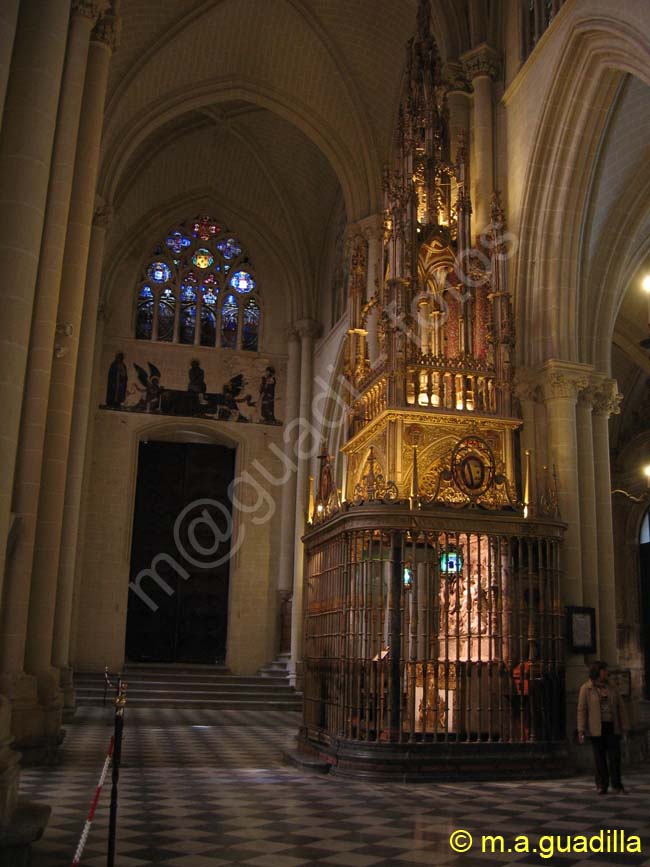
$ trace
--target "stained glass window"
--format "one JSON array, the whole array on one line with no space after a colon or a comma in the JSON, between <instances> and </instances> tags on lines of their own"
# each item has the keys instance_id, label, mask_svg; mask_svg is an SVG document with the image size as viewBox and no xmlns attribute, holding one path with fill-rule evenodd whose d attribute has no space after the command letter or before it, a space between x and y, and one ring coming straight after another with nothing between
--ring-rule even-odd
<instances>
[{"instance_id":1,"label":"stained glass window","mask_svg":"<svg viewBox=\"0 0 650 867\"><path fill-rule=\"evenodd\" d=\"M251 276L247 271L239 270L234 273L230 279L230 286L240 293L248 293L252 291L256 288L255 282Z\"/></svg>"},{"instance_id":2,"label":"stained glass window","mask_svg":"<svg viewBox=\"0 0 650 867\"><path fill-rule=\"evenodd\" d=\"M166 242L167 245L174 253L179 254L183 252L183 250L191 245L191 239L183 234L183 233L177 230L173 232L167 237Z\"/></svg>"},{"instance_id":3,"label":"stained glass window","mask_svg":"<svg viewBox=\"0 0 650 867\"><path fill-rule=\"evenodd\" d=\"M195 266L203 270L211 266L214 261L214 257L210 252L210 251L204 248L200 248L193 254L192 261Z\"/></svg>"},{"instance_id":4,"label":"stained glass window","mask_svg":"<svg viewBox=\"0 0 650 867\"><path fill-rule=\"evenodd\" d=\"M179 336L180 343L185 344L194 344L196 322L196 290L191 284L183 283L181 290L181 306Z\"/></svg>"},{"instance_id":5,"label":"stained glass window","mask_svg":"<svg viewBox=\"0 0 650 867\"><path fill-rule=\"evenodd\" d=\"M242 349L252 351L257 351L258 347L259 328L261 313L260 307L255 298L249 298L245 304L243 314L242 343Z\"/></svg>"},{"instance_id":6,"label":"stained glass window","mask_svg":"<svg viewBox=\"0 0 650 867\"><path fill-rule=\"evenodd\" d=\"M141 339L150 340L152 336L154 311L154 295L150 286L143 286L140 290L138 294L136 317L136 338Z\"/></svg>"},{"instance_id":7,"label":"stained glass window","mask_svg":"<svg viewBox=\"0 0 650 867\"><path fill-rule=\"evenodd\" d=\"M166 286L161 292L158 311L158 332L157 336L159 341L173 341L174 330L176 303L176 298L172 289Z\"/></svg>"},{"instance_id":8,"label":"stained glass window","mask_svg":"<svg viewBox=\"0 0 650 867\"><path fill-rule=\"evenodd\" d=\"M152 263L149 267L147 273L150 279L157 283L165 283L170 281L172 274L171 270L167 264L163 262L158 261Z\"/></svg>"},{"instance_id":9,"label":"stained glass window","mask_svg":"<svg viewBox=\"0 0 650 867\"><path fill-rule=\"evenodd\" d=\"M214 346L216 342L217 304L217 298L218 288L204 285L202 288L201 331L200 340L202 346Z\"/></svg>"},{"instance_id":10,"label":"stained glass window","mask_svg":"<svg viewBox=\"0 0 650 867\"><path fill-rule=\"evenodd\" d=\"M221 345L225 348L236 348L239 312L237 301L233 294L230 294L225 297L221 312Z\"/></svg>"},{"instance_id":11,"label":"stained glass window","mask_svg":"<svg viewBox=\"0 0 650 867\"><path fill-rule=\"evenodd\" d=\"M228 261L237 257L241 254L241 247L235 238L229 237L229 238L219 241L216 248L221 252L222 256Z\"/></svg>"},{"instance_id":12,"label":"stained glass window","mask_svg":"<svg viewBox=\"0 0 650 867\"><path fill-rule=\"evenodd\" d=\"M193 219L174 224L150 250L142 271L135 298L135 336L139 339L152 339L189 345L215 346L257 352L260 343L261 307L254 270L242 244L235 234L207 215L199 215Z\"/></svg>"},{"instance_id":13,"label":"stained glass window","mask_svg":"<svg viewBox=\"0 0 650 867\"><path fill-rule=\"evenodd\" d=\"M194 220L192 227L192 234L201 240L206 241L208 240L219 232L219 225L207 216L203 216Z\"/></svg>"}]
</instances>

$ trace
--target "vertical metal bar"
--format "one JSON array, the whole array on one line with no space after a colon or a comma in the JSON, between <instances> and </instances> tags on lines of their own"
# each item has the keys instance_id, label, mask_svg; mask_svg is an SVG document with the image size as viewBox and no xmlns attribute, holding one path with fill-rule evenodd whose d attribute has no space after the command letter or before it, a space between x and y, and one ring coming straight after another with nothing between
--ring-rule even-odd
<instances>
[{"instance_id":1,"label":"vertical metal bar","mask_svg":"<svg viewBox=\"0 0 650 867\"><path fill-rule=\"evenodd\" d=\"M524 732L525 723L524 706L524 690L525 686L524 661L526 657L523 631L525 598L523 584L524 580L523 569L523 548L522 539L517 537L516 541L517 549L517 556L516 589L518 600L518 632L519 642L518 657L519 679L519 709L520 717L519 740L521 742L525 741Z\"/></svg>"},{"instance_id":2,"label":"vertical metal bar","mask_svg":"<svg viewBox=\"0 0 650 867\"><path fill-rule=\"evenodd\" d=\"M489 534L486 538L486 558L487 578L486 582L487 592L486 604L487 608L487 630L488 648L487 671L487 699L488 705L487 710L488 742L493 741L493 693L494 689L493 670L494 666L493 659L493 650L494 642L493 629L494 625L493 618L493 608L494 604L493 593L494 580L493 569L493 539Z\"/></svg>"},{"instance_id":3,"label":"vertical metal bar","mask_svg":"<svg viewBox=\"0 0 650 867\"><path fill-rule=\"evenodd\" d=\"M443 580L445 585L445 653L444 676L444 702L445 724L444 739L447 743L449 739L449 724L450 720L449 705L449 669L450 663L449 659L450 627L453 623L450 624L450 613L451 601L449 577L449 560L448 535L446 531L444 536L445 552L445 560L446 566ZM457 608L457 593L454 597L455 616L458 617Z\"/></svg>"},{"instance_id":4,"label":"vertical metal bar","mask_svg":"<svg viewBox=\"0 0 650 867\"><path fill-rule=\"evenodd\" d=\"M432 722L432 740L436 741L440 727L439 700L440 632L441 628L440 609L440 599L441 585L439 565L440 561L439 537L436 533L435 539L428 536L427 543L427 552L425 594L424 600L425 626L423 657L423 675L424 697L423 709L425 740L427 735L427 728L426 723L430 715ZM428 681L433 676L433 695L434 706L429 711L428 702Z\"/></svg>"},{"instance_id":5,"label":"vertical metal bar","mask_svg":"<svg viewBox=\"0 0 650 867\"><path fill-rule=\"evenodd\" d=\"M403 577L402 551L401 546L402 542L401 535L392 530L391 534L390 587L389 610L390 619L389 626L389 643L390 651L388 656L389 662L389 737L391 741L399 738L401 694L401 681L400 672L402 643L401 638L401 593Z\"/></svg>"},{"instance_id":6,"label":"vertical metal bar","mask_svg":"<svg viewBox=\"0 0 650 867\"><path fill-rule=\"evenodd\" d=\"M480 742L483 731L483 709L482 692L484 680L482 672L483 668L482 650L484 631L484 623L483 619L485 615L483 608L483 580L481 556L481 534L476 534L477 581L478 587L477 606L478 636L477 673L476 677L477 681L477 711L476 709L478 739Z\"/></svg>"},{"instance_id":7,"label":"vertical metal bar","mask_svg":"<svg viewBox=\"0 0 650 867\"><path fill-rule=\"evenodd\" d=\"M531 540L527 538L526 544L528 587L527 624L527 653L528 665L526 670L528 682L528 703L529 729L528 738L529 742L536 740L536 724L535 720L536 710L536 697L534 693L534 667L536 663L535 640L535 601L533 583L534 559L534 552Z\"/></svg>"}]
</instances>

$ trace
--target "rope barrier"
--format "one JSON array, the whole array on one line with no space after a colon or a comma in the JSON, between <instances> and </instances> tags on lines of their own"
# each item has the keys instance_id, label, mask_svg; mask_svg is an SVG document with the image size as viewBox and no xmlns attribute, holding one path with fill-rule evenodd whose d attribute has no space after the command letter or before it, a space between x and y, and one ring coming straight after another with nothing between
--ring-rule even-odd
<instances>
[{"instance_id":1,"label":"rope barrier","mask_svg":"<svg viewBox=\"0 0 650 867\"><path fill-rule=\"evenodd\" d=\"M97 787L92 801L90 807L74 857L72 861L72 867L76 867L80 862L81 856L85 847L86 843L94 817L103 785L105 781L113 754L114 744L114 736L111 736L108 750Z\"/></svg>"}]
</instances>

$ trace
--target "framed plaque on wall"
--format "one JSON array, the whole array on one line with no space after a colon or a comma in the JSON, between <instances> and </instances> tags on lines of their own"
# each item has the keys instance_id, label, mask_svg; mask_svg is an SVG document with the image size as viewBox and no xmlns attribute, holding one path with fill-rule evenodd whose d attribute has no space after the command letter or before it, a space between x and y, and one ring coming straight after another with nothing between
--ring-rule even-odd
<instances>
[{"instance_id":1,"label":"framed plaque on wall","mask_svg":"<svg viewBox=\"0 0 650 867\"><path fill-rule=\"evenodd\" d=\"M596 634L595 609L591 607L577 606L566 606L567 622L567 639L570 650L575 653L596 653Z\"/></svg>"}]
</instances>

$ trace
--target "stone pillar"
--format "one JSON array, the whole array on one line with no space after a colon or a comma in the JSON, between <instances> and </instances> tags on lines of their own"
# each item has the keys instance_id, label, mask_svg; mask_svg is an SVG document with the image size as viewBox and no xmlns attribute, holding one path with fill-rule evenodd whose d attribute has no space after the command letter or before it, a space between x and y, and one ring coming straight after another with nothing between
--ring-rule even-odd
<instances>
[{"instance_id":1,"label":"stone pillar","mask_svg":"<svg viewBox=\"0 0 650 867\"><path fill-rule=\"evenodd\" d=\"M471 180L472 200L474 219L474 234L475 238L487 230L490 223L490 204L494 186L494 114L492 81L497 77L499 69L498 55L489 45L483 44L462 55L462 60L468 79L471 80L474 92L473 107L473 140L470 150L473 169Z\"/></svg>"},{"instance_id":2,"label":"stone pillar","mask_svg":"<svg viewBox=\"0 0 650 867\"><path fill-rule=\"evenodd\" d=\"M59 95L68 27L70 0L22 0L14 42L11 68L7 87L0 139L0 258L3 263L3 315L0 319L0 498L0 599L5 568L4 563L11 520L11 501L36 279L42 235Z\"/></svg>"},{"instance_id":3,"label":"stone pillar","mask_svg":"<svg viewBox=\"0 0 650 867\"><path fill-rule=\"evenodd\" d=\"M14 43L20 0L4 0L0 7L0 120L3 111Z\"/></svg>"},{"instance_id":4,"label":"stone pillar","mask_svg":"<svg viewBox=\"0 0 650 867\"><path fill-rule=\"evenodd\" d=\"M97 326L105 238L111 215L110 208L103 207L95 211L90 242L82 323L80 335L74 401L66 484L56 603L52 657L52 665L61 672L60 682L64 695L64 708L74 708L74 693L70 663L70 634L72 618L72 606L84 468L86 463L86 452Z\"/></svg>"},{"instance_id":5,"label":"stone pillar","mask_svg":"<svg viewBox=\"0 0 650 867\"><path fill-rule=\"evenodd\" d=\"M295 538L296 490L296 474L298 465L295 448L297 436L296 421L299 416L299 408L301 361L300 356L300 337L292 327L288 334L288 356L284 439L284 457L283 478L285 474L289 477L282 487L281 498L281 534L278 576L279 606L283 604L291 594L293 583L294 546Z\"/></svg>"},{"instance_id":6,"label":"stone pillar","mask_svg":"<svg viewBox=\"0 0 650 867\"><path fill-rule=\"evenodd\" d=\"M561 601L563 605L581 605L583 600L582 585L582 560L579 478L578 468L576 406L578 392L588 386L591 369L583 365L551 360L542 367L542 378L547 417L548 449L549 462L557 474L559 507L561 520L567 524L567 530L561 553L562 583L562 596ZM582 656L572 655L567 652L568 726L575 727L574 713L577 691L585 675Z\"/></svg>"},{"instance_id":7,"label":"stone pillar","mask_svg":"<svg viewBox=\"0 0 650 867\"><path fill-rule=\"evenodd\" d=\"M615 568L612 511L610 455L609 448L609 418L611 414L619 412L619 407L622 396L618 392L616 382L608 379L600 388L595 396L593 414L593 449L595 486L598 568L598 596L600 615L600 637L599 648L600 656L612 666L616 665L618 660L616 635L617 627L615 587Z\"/></svg>"},{"instance_id":8,"label":"stone pillar","mask_svg":"<svg viewBox=\"0 0 650 867\"><path fill-rule=\"evenodd\" d=\"M469 141L470 118L469 120L470 97L469 88L462 63L455 61L447 61L443 67L443 75L450 89L446 94L449 116L450 155L452 162L456 161L458 151L463 138L466 147Z\"/></svg>"},{"instance_id":9,"label":"stone pillar","mask_svg":"<svg viewBox=\"0 0 650 867\"><path fill-rule=\"evenodd\" d=\"M76 658L78 624L79 620L84 565L86 526L86 520L89 504L92 470L91 458L95 423L97 414L95 408L91 405L88 416L86 439L84 446L84 453L87 457L84 467L80 505L80 517L75 556L75 566L69 648L70 666L74 669ZM101 393L102 388L105 384L105 373L100 370L101 364L105 321L103 309L100 304L97 318L95 340L95 351L92 363L92 381L90 387L90 398L95 393ZM101 391L95 392L99 381Z\"/></svg>"},{"instance_id":10,"label":"stone pillar","mask_svg":"<svg viewBox=\"0 0 650 867\"><path fill-rule=\"evenodd\" d=\"M75 0L72 11L55 138L35 296L14 484L13 509L21 523L14 550L6 568L5 606L0 619L0 680L14 703L14 732L19 742L28 742L39 728L35 680L23 674L28 610L48 401L62 268L90 34L100 6Z\"/></svg>"},{"instance_id":11,"label":"stone pillar","mask_svg":"<svg viewBox=\"0 0 650 867\"><path fill-rule=\"evenodd\" d=\"M299 685L302 678L303 597L304 549L301 539L305 529L305 521L308 504L309 465L314 449L319 448L312 433L313 347L315 338L320 330L319 324L309 319L297 322L295 326L301 340L301 369L300 380L299 425L296 449L298 467L296 485L293 579L290 680L293 686Z\"/></svg>"},{"instance_id":12,"label":"stone pillar","mask_svg":"<svg viewBox=\"0 0 650 867\"><path fill-rule=\"evenodd\" d=\"M596 609L597 636L600 640L598 553L593 437L592 432L592 414L594 395L594 390L591 386L579 393L576 412L577 418L578 467L579 482L581 558L583 604Z\"/></svg>"},{"instance_id":13,"label":"stone pillar","mask_svg":"<svg viewBox=\"0 0 650 867\"><path fill-rule=\"evenodd\" d=\"M51 667L53 632L67 465L78 349L95 193L109 62L115 41L116 21L113 15L105 15L98 21L91 38L68 226L64 255L58 313L59 326L66 337L54 359L49 396L44 455L29 613L26 654L26 669L37 676L40 702L44 710L46 738L58 735L62 705L58 672Z\"/></svg>"}]
</instances>

